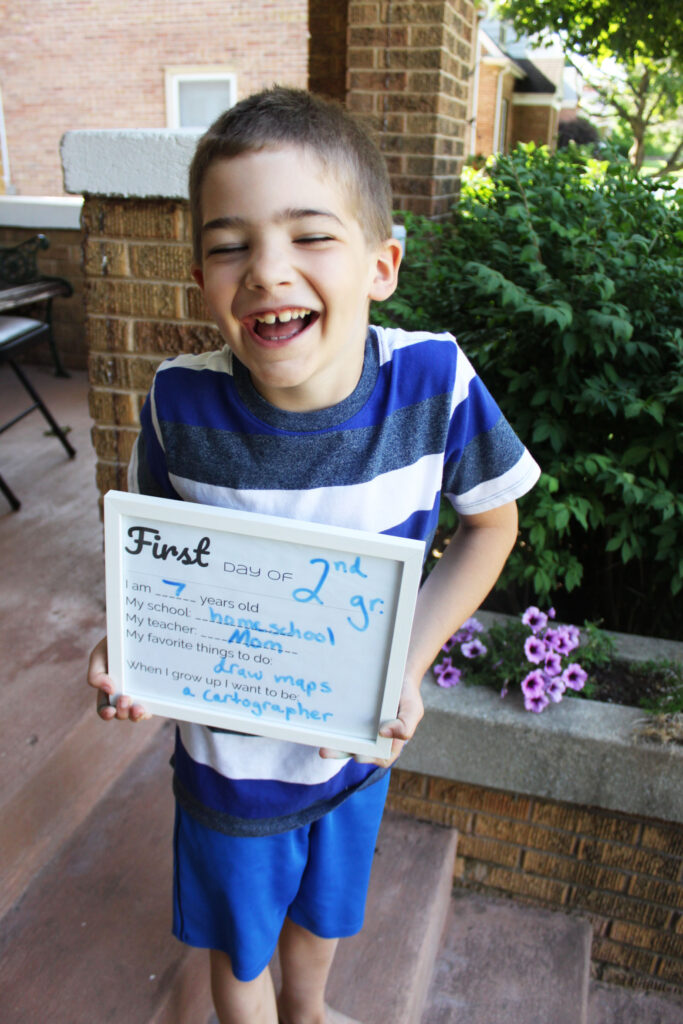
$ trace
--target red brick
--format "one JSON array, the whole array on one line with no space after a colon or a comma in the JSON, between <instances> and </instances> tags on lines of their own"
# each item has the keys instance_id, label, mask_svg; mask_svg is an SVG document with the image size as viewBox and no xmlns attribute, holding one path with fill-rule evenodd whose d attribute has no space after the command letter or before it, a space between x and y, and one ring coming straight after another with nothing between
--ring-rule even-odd
<instances>
[{"instance_id":1,"label":"red brick","mask_svg":"<svg viewBox=\"0 0 683 1024\"><path fill-rule=\"evenodd\" d=\"M598 936L594 938L592 949L592 957L594 961L605 961L628 969L646 974L654 973L656 958L654 954L648 952L630 948Z\"/></svg>"},{"instance_id":2,"label":"red brick","mask_svg":"<svg viewBox=\"0 0 683 1024\"><path fill-rule=\"evenodd\" d=\"M531 850L524 853L523 864L524 870L532 873L560 879L582 885L619 892L625 892L630 878L625 873L614 870L580 862L566 857L553 856L537 851Z\"/></svg>"},{"instance_id":3,"label":"red brick","mask_svg":"<svg viewBox=\"0 0 683 1024\"><path fill-rule=\"evenodd\" d=\"M582 840L580 844L578 855L581 860L622 868L641 875L649 875L659 879L665 879L673 881L679 876L680 862L677 858L668 858L652 852L619 844Z\"/></svg>"},{"instance_id":4,"label":"red brick","mask_svg":"<svg viewBox=\"0 0 683 1024\"><path fill-rule=\"evenodd\" d=\"M509 794L504 792L431 777L429 785L429 793L430 799L460 806L473 810L479 810L523 820L528 818L531 805L531 799L517 794Z\"/></svg>"},{"instance_id":5,"label":"red brick","mask_svg":"<svg viewBox=\"0 0 683 1024\"><path fill-rule=\"evenodd\" d=\"M490 839L469 835L459 835L458 850L460 855L466 858L502 865L512 868L518 867L520 860L520 851L519 847Z\"/></svg>"},{"instance_id":6,"label":"red brick","mask_svg":"<svg viewBox=\"0 0 683 1024\"><path fill-rule=\"evenodd\" d=\"M486 884L492 888L501 890L513 894L561 906L566 902L569 887L556 879L539 878L517 871L508 870L502 867L492 867L486 874Z\"/></svg>"},{"instance_id":7,"label":"red brick","mask_svg":"<svg viewBox=\"0 0 683 1024\"><path fill-rule=\"evenodd\" d=\"M445 826L460 829L464 829L468 826L469 818L466 812L436 804L417 798L409 797L390 793L387 800L387 807L421 820L430 821Z\"/></svg>"},{"instance_id":8,"label":"red brick","mask_svg":"<svg viewBox=\"0 0 683 1024\"><path fill-rule=\"evenodd\" d=\"M546 851L564 854L572 854L575 843L574 837L566 833L532 826L528 824L500 817L495 817L477 813L475 820L475 834L504 841L525 847L529 847Z\"/></svg>"},{"instance_id":9,"label":"red brick","mask_svg":"<svg viewBox=\"0 0 683 1024\"><path fill-rule=\"evenodd\" d=\"M227 6L217 0L205 0L199 13L195 0L176 0L170 5L162 0L145 0L143 18L138 0L108 0L104 19L98 4L55 0L51 3L16 3L2 20L3 51L7 58L3 83L3 104L11 157L12 183L25 195L59 195L63 188L58 144L64 131L76 128L158 128L166 125L164 66L226 66L237 72L238 95L244 96L274 81L305 87L308 79L308 3L304 0L257 0ZM335 11L339 2L327 0L326 7ZM264 42L264 32L277 42ZM57 83L57 87L46 89L45 83Z\"/></svg>"}]
</instances>

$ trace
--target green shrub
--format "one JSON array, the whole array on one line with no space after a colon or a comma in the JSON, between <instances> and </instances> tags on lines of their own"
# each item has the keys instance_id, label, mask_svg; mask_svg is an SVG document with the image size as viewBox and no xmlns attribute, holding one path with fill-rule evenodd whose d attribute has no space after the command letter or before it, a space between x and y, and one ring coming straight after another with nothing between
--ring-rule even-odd
<instances>
[{"instance_id":1,"label":"green shrub","mask_svg":"<svg viewBox=\"0 0 683 1024\"><path fill-rule=\"evenodd\" d=\"M406 214L407 257L396 296L372 312L378 320L411 329L449 330L455 333L507 416L545 470L538 486L520 502L522 537L502 578L512 596L509 610L516 611L531 600L553 602L566 621L599 620L610 629L681 636L674 600L683 588L683 440L681 429L683 382L683 196L635 175L626 163L600 163L574 145L555 155L529 145L499 159L484 172L470 172L452 219L442 224Z\"/></svg>"}]
</instances>

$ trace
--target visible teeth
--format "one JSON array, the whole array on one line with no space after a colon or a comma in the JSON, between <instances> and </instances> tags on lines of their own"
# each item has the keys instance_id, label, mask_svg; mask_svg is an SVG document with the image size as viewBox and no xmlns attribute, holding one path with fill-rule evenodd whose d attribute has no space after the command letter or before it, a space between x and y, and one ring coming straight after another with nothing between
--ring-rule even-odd
<instances>
[{"instance_id":1,"label":"visible teeth","mask_svg":"<svg viewBox=\"0 0 683 1024\"><path fill-rule=\"evenodd\" d=\"M302 308L296 308L282 311L278 313L266 313L259 316L255 316L255 320L260 323L270 324L271 325L278 321L282 323L287 323L294 319L303 318L310 314L310 310Z\"/></svg>"}]
</instances>

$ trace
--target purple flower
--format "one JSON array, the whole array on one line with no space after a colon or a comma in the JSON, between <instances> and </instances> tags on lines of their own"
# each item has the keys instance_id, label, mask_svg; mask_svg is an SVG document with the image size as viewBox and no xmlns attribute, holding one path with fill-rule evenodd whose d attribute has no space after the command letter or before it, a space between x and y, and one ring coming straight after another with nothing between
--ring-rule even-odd
<instances>
[{"instance_id":1,"label":"purple flower","mask_svg":"<svg viewBox=\"0 0 683 1024\"><path fill-rule=\"evenodd\" d=\"M534 698L545 694L546 682L546 678L543 671L537 669L529 673L521 682L521 688L525 698L525 703L527 698Z\"/></svg>"},{"instance_id":2,"label":"purple flower","mask_svg":"<svg viewBox=\"0 0 683 1024\"><path fill-rule=\"evenodd\" d=\"M550 651L546 656L544 664L544 668L547 676L552 677L558 676L562 671L562 660L559 654L554 651Z\"/></svg>"},{"instance_id":3,"label":"purple flower","mask_svg":"<svg viewBox=\"0 0 683 1024\"><path fill-rule=\"evenodd\" d=\"M441 666L436 666L434 670L437 684L444 688L449 688L459 684L461 677L461 670L449 663L444 666L443 662ZM437 672L437 668L442 670Z\"/></svg>"},{"instance_id":4,"label":"purple flower","mask_svg":"<svg viewBox=\"0 0 683 1024\"><path fill-rule=\"evenodd\" d=\"M539 664L544 661L548 652L545 643L541 638L534 636L530 636L525 640L524 649L527 660L535 664Z\"/></svg>"},{"instance_id":5,"label":"purple flower","mask_svg":"<svg viewBox=\"0 0 683 1024\"><path fill-rule=\"evenodd\" d=\"M548 616L533 605L527 608L522 617L522 623L530 628L535 635L547 626Z\"/></svg>"},{"instance_id":6,"label":"purple flower","mask_svg":"<svg viewBox=\"0 0 683 1024\"><path fill-rule=\"evenodd\" d=\"M474 639L461 645L461 651L464 657L470 659L487 654L487 649L481 641L477 639Z\"/></svg>"},{"instance_id":7,"label":"purple flower","mask_svg":"<svg viewBox=\"0 0 683 1024\"><path fill-rule=\"evenodd\" d=\"M454 635L452 638L455 642L460 644L471 641L476 634L482 631L484 627L474 618L469 618Z\"/></svg>"},{"instance_id":8,"label":"purple flower","mask_svg":"<svg viewBox=\"0 0 683 1024\"><path fill-rule=\"evenodd\" d=\"M456 636L452 635L442 646L441 650L447 655L452 649L456 642Z\"/></svg>"},{"instance_id":9,"label":"purple flower","mask_svg":"<svg viewBox=\"0 0 683 1024\"><path fill-rule=\"evenodd\" d=\"M543 638L549 650L555 650L558 638L559 630L554 628L549 628L544 631Z\"/></svg>"},{"instance_id":10,"label":"purple flower","mask_svg":"<svg viewBox=\"0 0 683 1024\"><path fill-rule=\"evenodd\" d=\"M578 646L578 641L570 631L570 627L562 627L557 630L553 645L553 649L561 656L567 655Z\"/></svg>"},{"instance_id":11,"label":"purple flower","mask_svg":"<svg viewBox=\"0 0 683 1024\"><path fill-rule=\"evenodd\" d=\"M551 701L558 703L562 700L566 687L561 677L556 676L548 680L546 686L546 694Z\"/></svg>"},{"instance_id":12,"label":"purple flower","mask_svg":"<svg viewBox=\"0 0 683 1024\"><path fill-rule=\"evenodd\" d=\"M574 648L578 647L580 643L580 631L578 627L574 625L565 626L565 630Z\"/></svg>"},{"instance_id":13,"label":"purple flower","mask_svg":"<svg viewBox=\"0 0 683 1024\"><path fill-rule=\"evenodd\" d=\"M555 619L556 615L556 611L553 606L548 611L547 615L549 619Z\"/></svg>"},{"instance_id":14,"label":"purple flower","mask_svg":"<svg viewBox=\"0 0 683 1024\"><path fill-rule=\"evenodd\" d=\"M524 702L526 710L536 713L542 712L549 702L548 698L545 693L534 696L525 696Z\"/></svg>"},{"instance_id":15,"label":"purple flower","mask_svg":"<svg viewBox=\"0 0 683 1024\"><path fill-rule=\"evenodd\" d=\"M587 679L587 674L578 663L570 663L560 677L567 687L576 691L580 691L584 686Z\"/></svg>"}]
</instances>

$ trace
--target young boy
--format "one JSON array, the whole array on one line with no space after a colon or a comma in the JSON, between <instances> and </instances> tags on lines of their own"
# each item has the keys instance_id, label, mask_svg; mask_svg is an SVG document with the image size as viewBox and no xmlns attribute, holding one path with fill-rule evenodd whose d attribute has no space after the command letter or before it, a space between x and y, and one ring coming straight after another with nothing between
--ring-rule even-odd
<instances>
[{"instance_id":1,"label":"young boy","mask_svg":"<svg viewBox=\"0 0 683 1024\"><path fill-rule=\"evenodd\" d=\"M172 359L160 367L141 417L141 430L130 468L129 488L143 493L428 540L436 527L441 492L447 493L460 517L459 528L419 595L398 715L380 731L393 739L392 757L384 762L183 723L178 726L173 774L176 799L174 932L181 940L210 950L212 989L220 1024L327 1024L348 1019L324 1006L324 990L337 940L360 930L373 852L392 764L422 718L421 681L442 643L476 610L496 580L517 535L516 499L535 483L539 471L451 337L368 327L369 303L389 298L396 287L401 248L392 236L390 187L381 154L342 108L298 90L276 88L246 99L216 121L199 143L189 177L194 240L194 276L227 346L216 352ZM97 689L100 717L139 720L146 712L126 698L109 707L115 684L106 673L105 641L92 654L88 682ZM276 999L267 966L279 945L283 985Z\"/></svg>"}]
</instances>

